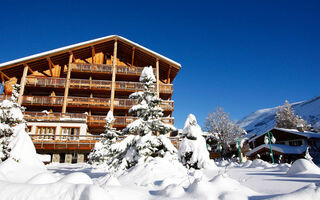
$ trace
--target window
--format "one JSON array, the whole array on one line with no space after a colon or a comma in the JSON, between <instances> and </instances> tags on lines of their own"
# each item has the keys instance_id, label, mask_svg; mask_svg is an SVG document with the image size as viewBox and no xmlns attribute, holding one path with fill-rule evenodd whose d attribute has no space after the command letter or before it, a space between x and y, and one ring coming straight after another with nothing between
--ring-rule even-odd
<instances>
[{"instance_id":1,"label":"window","mask_svg":"<svg viewBox=\"0 0 320 200\"><path fill-rule=\"evenodd\" d=\"M46 140L54 139L55 131L56 131L56 127L37 127L37 129L36 134L40 136L36 137L39 139L48 139Z\"/></svg>"},{"instance_id":2,"label":"window","mask_svg":"<svg viewBox=\"0 0 320 200\"><path fill-rule=\"evenodd\" d=\"M61 139L65 139L76 140L80 138L78 137L80 133L80 128L70 127L62 127L62 134Z\"/></svg>"},{"instance_id":3,"label":"window","mask_svg":"<svg viewBox=\"0 0 320 200\"><path fill-rule=\"evenodd\" d=\"M294 141L289 141L289 145L292 146L301 146L302 145L302 141L300 140L292 140Z\"/></svg>"}]
</instances>

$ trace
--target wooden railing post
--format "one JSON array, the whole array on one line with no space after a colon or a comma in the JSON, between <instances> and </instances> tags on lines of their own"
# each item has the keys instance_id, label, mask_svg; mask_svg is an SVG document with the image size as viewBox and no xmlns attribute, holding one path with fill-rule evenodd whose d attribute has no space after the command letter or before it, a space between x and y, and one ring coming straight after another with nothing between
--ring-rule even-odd
<instances>
[{"instance_id":1,"label":"wooden railing post","mask_svg":"<svg viewBox=\"0 0 320 200\"><path fill-rule=\"evenodd\" d=\"M114 105L115 89L115 84L116 74L117 68L116 70L117 58L117 40L115 40L114 45L113 59L112 72L112 80L111 97L111 102L110 109L113 113L114 109Z\"/></svg>"},{"instance_id":2,"label":"wooden railing post","mask_svg":"<svg viewBox=\"0 0 320 200\"><path fill-rule=\"evenodd\" d=\"M62 113L66 113L67 103L68 94L70 85L70 80L72 68L72 63L71 65L73 58L73 54L70 54L69 61L67 76L65 89L64 94L64 98L63 102Z\"/></svg>"},{"instance_id":3,"label":"wooden railing post","mask_svg":"<svg viewBox=\"0 0 320 200\"><path fill-rule=\"evenodd\" d=\"M159 75L159 60L157 57L156 62L156 71L157 83L156 81L157 96L159 99L160 95L160 90Z\"/></svg>"},{"instance_id":4,"label":"wooden railing post","mask_svg":"<svg viewBox=\"0 0 320 200\"><path fill-rule=\"evenodd\" d=\"M24 66L24 69L20 84L20 89L18 99L18 104L21 105L22 103L23 96L24 92L25 85L26 83L26 79L28 71L28 66L26 63Z\"/></svg>"}]
</instances>

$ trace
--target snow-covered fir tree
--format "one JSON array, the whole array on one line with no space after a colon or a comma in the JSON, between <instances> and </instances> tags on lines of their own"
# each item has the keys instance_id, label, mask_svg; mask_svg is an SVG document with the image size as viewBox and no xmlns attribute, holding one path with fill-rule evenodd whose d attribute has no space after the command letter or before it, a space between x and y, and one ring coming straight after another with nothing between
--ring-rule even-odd
<instances>
[{"instance_id":1,"label":"snow-covered fir tree","mask_svg":"<svg viewBox=\"0 0 320 200\"><path fill-rule=\"evenodd\" d=\"M113 123L115 119L113 115L112 111L109 111L105 119L106 123L105 127L105 131L102 135L101 133L102 138L101 141L97 142L96 143L94 148L88 157L88 163L97 165L104 164L108 164L113 155L111 151L110 150L110 146L114 143L115 143L118 137L120 132L116 130L116 129L112 127L112 123Z\"/></svg>"},{"instance_id":2,"label":"snow-covered fir tree","mask_svg":"<svg viewBox=\"0 0 320 200\"><path fill-rule=\"evenodd\" d=\"M182 163L184 165L188 168L192 168L197 169L206 168L213 164L211 160L210 162L209 153L207 149L206 141L202 135L202 131L200 127L197 123L196 117L192 114L189 114L189 115L185 123L184 128L182 133L182 137L183 139L180 144L179 149L178 156L179 154L179 159Z\"/></svg>"},{"instance_id":3,"label":"snow-covered fir tree","mask_svg":"<svg viewBox=\"0 0 320 200\"><path fill-rule=\"evenodd\" d=\"M302 128L304 130L309 130L309 126L305 120L304 120L299 116L294 114L294 110L292 108L290 103L286 100L283 106L279 106L276 115L276 124L275 126L279 128L294 129Z\"/></svg>"},{"instance_id":4,"label":"snow-covered fir tree","mask_svg":"<svg viewBox=\"0 0 320 200\"><path fill-rule=\"evenodd\" d=\"M233 152L236 151L236 143L238 138L240 138L246 134L246 131L239 126L236 122L231 121L228 113L224 112L223 108L219 107L213 112L215 113L209 113L206 119L205 125L204 129L210 134L207 138L207 143L210 144L215 151L216 152L220 151L223 157L230 157Z\"/></svg>"},{"instance_id":5,"label":"snow-covered fir tree","mask_svg":"<svg viewBox=\"0 0 320 200\"><path fill-rule=\"evenodd\" d=\"M20 87L21 86L17 84L13 86L13 92L11 98L11 100L3 100L0 104L0 163L4 161L10 157L11 148L10 143L14 138L15 136L14 131L15 133L15 128L19 125L24 125L25 127L25 121L24 121L22 112L24 111L24 108L20 106L17 102L19 94Z\"/></svg>"},{"instance_id":6,"label":"snow-covered fir tree","mask_svg":"<svg viewBox=\"0 0 320 200\"><path fill-rule=\"evenodd\" d=\"M161 118L163 115L163 111L160 107L161 99L156 96L155 85L156 79L153 73L152 66L148 67L145 67L142 72L139 80L143 85L143 92L136 92L130 95L129 98L136 99L138 104L133 106L129 111L129 113L138 117L138 119L129 124L124 130L125 133L136 135L130 135L122 141L111 146L111 150L115 156L113 158L111 165L111 169L128 169L137 164L138 162L147 160L148 158L157 157L176 156L177 151L170 141L165 135L177 129L173 126L162 122Z\"/></svg>"}]
</instances>

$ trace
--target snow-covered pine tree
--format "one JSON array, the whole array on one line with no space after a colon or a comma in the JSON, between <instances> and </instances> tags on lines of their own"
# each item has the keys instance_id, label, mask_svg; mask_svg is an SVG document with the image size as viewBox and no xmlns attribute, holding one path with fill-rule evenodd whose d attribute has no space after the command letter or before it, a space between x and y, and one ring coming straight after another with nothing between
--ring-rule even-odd
<instances>
[{"instance_id":1,"label":"snow-covered pine tree","mask_svg":"<svg viewBox=\"0 0 320 200\"><path fill-rule=\"evenodd\" d=\"M149 67L145 67L142 72L139 80L143 85L143 92L136 92L130 95L129 98L136 99L138 104L133 106L129 111L130 114L136 115L138 119L129 124L124 130L125 133L134 134L137 135L130 135L122 141L111 146L111 150L114 154L111 166L112 169L121 170L129 169L140 161L144 161L149 158L156 157L176 156L177 151L170 141L165 135L177 129L173 126L162 122L161 118L163 115L163 111L160 107L161 99L158 98L154 87L156 80L151 66Z\"/></svg>"},{"instance_id":2,"label":"snow-covered pine tree","mask_svg":"<svg viewBox=\"0 0 320 200\"><path fill-rule=\"evenodd\" d=\"M105 131L102 135L101 133L102 138L101 141L97 142L96 143L94 148L88 157L88 163L96 165L104 164L108 164L113 155L111 151L110 150L110 146L114 143L115 143L120 133L119 131L112 127L112 123L113 123L115 119L113 115L112 111L109 111L105 119L106 123L105 127Z\"/></svg>"},{"instance_id":3,"label":"snow-covered pine tree","mask_svg":"<svg viewBox=\"0 0 320 200\"><path fill-rule=\"evenodd\" d=\"M213 146L213 150L215 148L217 153L219 148L223 157L230 157L232 152L237 150L232 148L233 147L231 146L236 147L236 142L237 138L240 138L246 134L246 131L240 127L237 123L231 121L228 113L224 112L223 108L222 107L218 107L214 112L215 113L209 113L206 119L205 126L204 128L209 134L207 142ZM217 146L218 142L220 145L220 147Z\"/></svg>"},{"instance_id":4,"label":"snow-covered pine tree","mask_svg":"<svg viewBox=\"0 0 320 200\"><path fill-rule=\"evenodd\" d=\"M276 115L276 124L275 126L279 128L294 129L301 128L304 130L308 130L309 127L306 121L304 120L299 116L294 114L294 110L292 108L290 103L286 100L283 106L279 106Z\"/></svg>"},{"instance_id":5,"label":"snow-covered pine tree","mask_svg":"<svg viewBox=\"0 0 320 200\"><path fill-rule=\"evenodd\" d=\"M192 168L197 169L206 168L213 164L209 157L209 153L207 149L206 142L206 141L202 135L202 131L200 127L197 123L196 117L192 114L189 114L189 115L185 123L184 128L182 133L182 137L183 139L180 144L178 153L179 159L182 163L184 165L188 168Z\"/></svg>"},{"instance_id":6,"label":"snow-covered pine tree","mask_svg":"<svg viewBox=\"0 0 320 200\"><path fill-rule=\"evenodd\" d=\"M14 128L19 125L24 125L25 123L22 112L24 111L24 108L17 103L17 100L19 95L20 85L17 84L13 86L13 92L11 98L11 100L3 100L0 104L0 163L4 161L10 157L10 152L11 150L10 143L13 139L14 135Z\"/></svg>"}]
</instances>

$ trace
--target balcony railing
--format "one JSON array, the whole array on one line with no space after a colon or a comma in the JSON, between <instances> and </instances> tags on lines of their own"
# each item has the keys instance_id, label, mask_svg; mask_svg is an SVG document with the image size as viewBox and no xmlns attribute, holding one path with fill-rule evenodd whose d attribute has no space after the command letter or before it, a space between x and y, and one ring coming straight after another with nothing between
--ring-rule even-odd
<instances>
[{"instance_id":1,"label":"balcony railing","mask_svg":"<svg viewBox=\"0 0 320 200\"><path fill-rule=\"evenodd\" d=\"M111 90L112 85L112 81L104 80L97 80L75 79L70 79L70 88L75 89L82 89ZM47 87L64 88L66 83L66 79L64 78L59 78L39 77L28 77L26 83L27 86L40 87ZM138 82L134 82L116 81L116 91L131 91L129 92L141 91L143 90L143 86L142 84ZM160 93L171 93L173 92L173 88L172 84L160 84Z\"/></svg>"},{"instance_id":2,"label":"balcony railing","mask_svg":"<svg viewBox=\"0 0 320 200\"><path fill-rule=\"evenodd\" d=\"M72 71L79 72L88 72L92 73L93 72L108 73L112 73L112 65L102 64L81 63L80 63L73 63L69 64L72 66ZM119 65L115 68L117 69L117 74L132 75L140 75L143 69L143 67L135 67L123 66ZM156 70L154 68L154 74L156 74ZM64 72L66 73L67 71L65 68Z\"/></svg>"},{"instance_id":3,"label":"balcony railing","mask_svg":"<svg viewBox=\"0 0 320 200\"><path fill-rule=\"evenodd\" d=\"M87 117L87 115L86 114L78 113L67 113L61 114L63 113L42 112L31 112L28 111L24 112L24 119L31 122L36 121L56 122L61 121L81 121L85 122Z\"/></svg>"},{"instance_id":4,"label":"balcony railing","mask_svg":"<svg viewBox=\"0 0 320 200\"><path fill-rule=\"evenodd\" d=\"M42 135L34 134L29 134L34 144L36 149L57 150L65 149L72 150L91 150L93 149L96 142L101 140L103 138L99 135L76 135L78 136L72 135L46 135L40 134ZM178 147L179 145L179 139L174 137L169 137L169 138L174 145L174 146ZM125 138L127 136L120 136L118 142Z\"/></svg>"},{"instance_id":5,"label":"balcony railing","mask_svg":"<svg viewBox=\"0 0 320 200\"><path fill-rule=\"evenodd\" d=\"M88 116L87 122L88 126L102 126L106 124L105 119L106 116L97 116L92 115L94 116ZM115 126L125 126L130 123L137 119L137 117L125 116L115 116L115 120L113 124ZM161 121L168 124L174 124L174 118L162 118Z\"/></svg>"},{"instance_id":6,"label":"balcony railing","mask_svg":"<svg viewBox=\"0 0 320 200\"><path fill-rule=\"evenodd\" d=\"M69 97L67 98L68 106L73 107L101 107L99 108L105 107L109 108L111 103L111 99L107 98L99 98L79 97ZM52 106L62 106L63 104L63 97L61 96L23 96L23 99L22 104L25 105ZM130 109L132 106L137 104L137 100L127 99L114 99L114 108L119 109ZM163 101L160 106L163 109L168 111L172 111L174 106L174 102L170 100L166 101ZM7 95L2 95L0 96L2 100L11 98L11 96Z\"/></svg>"}]
</instances>

